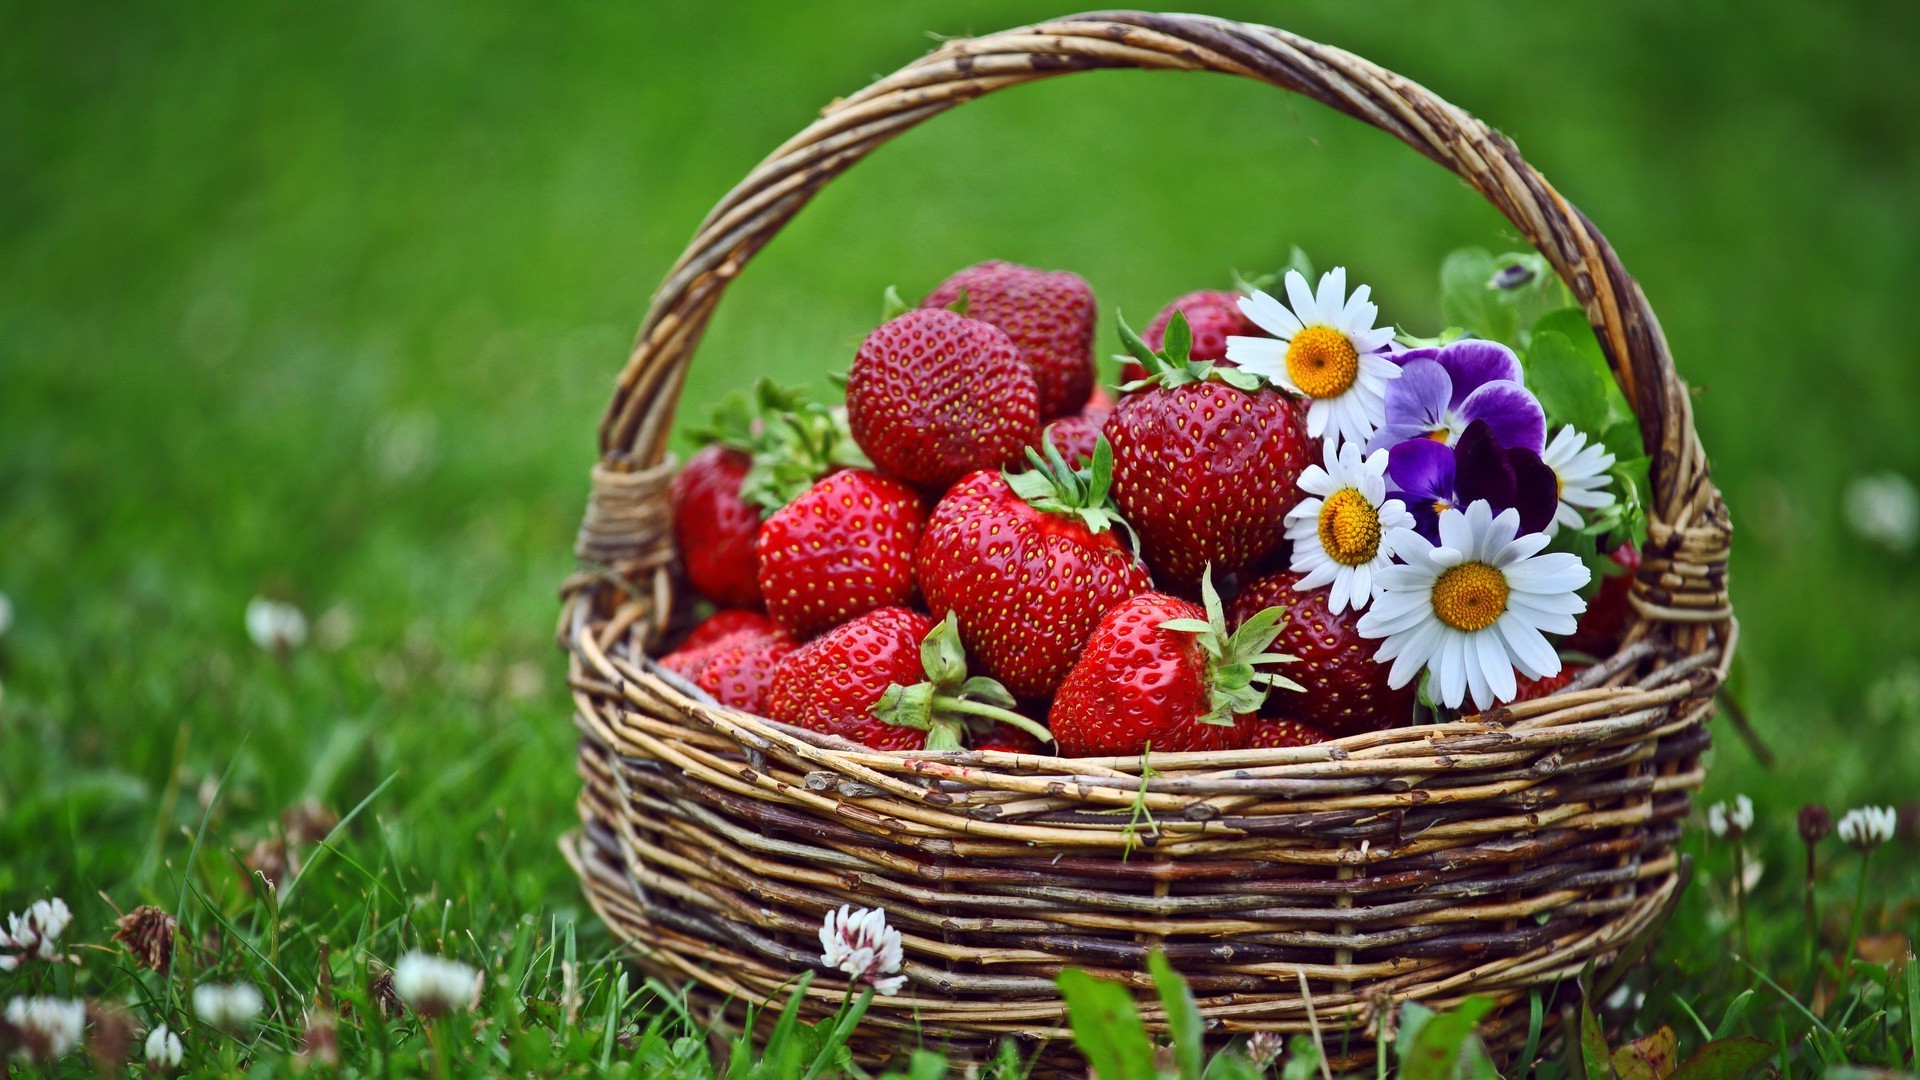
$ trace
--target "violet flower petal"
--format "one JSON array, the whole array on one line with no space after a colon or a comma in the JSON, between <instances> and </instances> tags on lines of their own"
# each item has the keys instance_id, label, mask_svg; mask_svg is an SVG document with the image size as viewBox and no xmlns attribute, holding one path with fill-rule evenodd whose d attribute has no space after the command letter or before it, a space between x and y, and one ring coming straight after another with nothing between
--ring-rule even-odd
<instances>
[{"instance_id":1,"label":"violet flower petal","mask_svg":"<svg viewBox=\"0 0 1920 1080\"><path fill-rule=\"evenodd\" d=\"M1384 422L1367 444L1366 451L1370 454L1382 448L1389 448L1407 439L1425 438L1431 433L1445 427L1447 407L1452 395L1452 378L1443 366L1431 360L1416 360L1402 364L1402 376L1386 384L1384 396Z\"/></svg>"},{"instance_id":2,"label":"violet flower petal","mask_svg":"<svg viewBox=\"0 0 1920 1080\"><path fill-rule=\"evenodd\" d=\"M1467 396L1485 384L1495 381L1523 382L1524 376L1517 357L1511 350L1496 342L1474 339L1453 342L1440 350L1435 360L1451 374L1453 396L1449 404L1457 410Z\"/></svg>"},{"instance_id":3,"label":"violet flower petal","mask_svg":"<svg viewBox=\"0 0 1920 1080\"><path fill-rule=\"evenodd\" d=\"M1458 406L1458 421L1470 424L1476 420L1487 422L1492 436L1505 448L1529 450L1538 456L1545 449L1546 421L1543 410L1535 396L1517 381L1497 380L1484 384L1467 396Z\"/></svg>"}]
</instances>

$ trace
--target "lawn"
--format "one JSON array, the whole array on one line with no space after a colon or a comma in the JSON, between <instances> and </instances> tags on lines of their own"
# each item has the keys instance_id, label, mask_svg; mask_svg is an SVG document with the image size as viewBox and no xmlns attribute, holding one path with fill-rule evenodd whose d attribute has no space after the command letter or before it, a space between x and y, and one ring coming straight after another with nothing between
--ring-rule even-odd
<instances>
[{"instance_id":1,"label":"lawn","mask_svg":"<svg viewBox=\"0 0 1920 1080\"><path fill-rule=\"evenodd\" d=\"M927 35L986 31L1062 12L1029 2L261 5L9 4L0 14L0 587L13 611L0 653L0 914L56 894L74 906L73 943L105 944L117 910L158 903L191 929L184 971L258 983L273 1017L252 1052L256 1071L285 1068L322 967L366 1017L370 970L418 947L485 967L515 1068L590 1067L624 1052L606 1036L619 968L554 844L574 819L573 732L552 625L592 462L594 426L648 295L707 206L822 104L928 48ZM1866 1L1757 10L1725 4L1217 0L1213 12L1279 23L1417 78L1497 126L1604 229L1661 314L1736 528L1732 589L1742 622L1740 694L1779 763L1769 771L1723 725L1704 804L1745 792L1757 804L1750 925L1755 961L1803 996L1799 806L1912 805L1920 760L1920 557L1869 543L1845 527L1844 488L1864 473L1920 474L1920 376L1904 315L1920 287L1919 6ZM1393 140L1311 104L1242 80L1105 72L1022 88L973 104L899 140L829 190L751 267L716 319L686 392L686 416L758 374L823 385L875 321L886 285L917 295L953 269L990 256L1075 269L1138 324L1171 295L1280 263L1292 244L1371 283L1385 315L1423 334L1439 329L1435 266L1450 248L1514 242L1475 195ZM1696 834L1697 882L1640 985L1653 989L1631 1031L1668 1023L1698 1041L1676 994L1714 1023L1747 978L1730 963L1732 850ZM37 988L131 1001L142 1022L180 1012L187 981L138 972L116 951L81 949L83 963L33 975ZM1911 813L1903 836L1872 862L1864 927L1894 959L1920 927ZM351 1069L438 1053L404 1021L340 1033ZM244 614L254 596L297 604L311 629L303 646L276 654L249 641ZM1858 859L1830 840L1818 900L1845 940ZM326 844L283 840L282 813L310 802L349 819ZM1806 1020L1765 987L1751 1033L1797 1040ZM238 1060L240 1043L202 1041L187 1054L207 1069ZM263 867L281 879L268 898L248 874Z\"/></svg>"}]
</instances>

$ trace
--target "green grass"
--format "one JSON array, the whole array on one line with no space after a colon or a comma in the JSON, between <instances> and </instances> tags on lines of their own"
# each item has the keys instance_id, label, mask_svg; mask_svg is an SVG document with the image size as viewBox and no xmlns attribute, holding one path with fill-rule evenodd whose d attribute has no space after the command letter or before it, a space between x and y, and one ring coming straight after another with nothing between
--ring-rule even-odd
<instances>
[{"instance_id":1,"label":"green grass","mask_svg":"<svg viewBox=\"0 0 1920 1080\"><path fill-rule=\"evenodd\" d=\"M504 1032L566 1028L559 960L575 949L591 995L553 1061L599 1062L615 966L552 842L573 819L572 731L550 628L593 453L593 427L646 297L706 206L822 103L927 48L924 32L984 31L1060 12L1040 3L792 4L10 4L0 15L0 542L0 587L16 610L0 652L0 911L57 893L76 906L75 941L104 942L114 906L160 902L209 939L209 971L258 981L282 1010L255 1053L262 1069L282 1066L325 939L343 995L409 947L450 952L488 967ZM1662 314L1737 528L1733 573L1749 706L1783 763L1769 774L1723 733L1708 798L1748 791L1761 808L1754 953L1799 993L1800 899L1791 813L1809 798L1844 806L1906 800L1920 771L1920 563L1866 546L1840 527L1841 485L1863 471L1920 472L1920 376L1904 315L1920 285L1917 7L1866 1L1757 11L1726 4L1322 1L1284 5L1221 1L1213 11L1280 22L1422 80L1501 128L1607 232ZM900 140L825 193L747 272L717 319L687 391L692 408L756 374L811 380L845 363L890 282L913 294L954 268L990 255L1076 269L1138 322L1172 294L1277 262L1292 243L1371 282L1387 316L1422 331L1438 327L1434 266L1454 246L1509 243L1498 216L1436 168L1382 135L1264 87L1218 78L1106 72L1022 88L974 104ZM1716 845L1647 975L1660 979L1638 1023L1689 1028L1672 990L1713 1023L1743 979L1728 963L1727 851ZM275 913L248 887L241 860L285 809L308 797L357 816ZM333 632L282 661L250 645L241 618L256 593L292 599ZM180 990L92 951L58 987L139 1000L144 1023ZM1916 933L1910 838L1870 879L1893 932ZM406 1025L351 1043L360 1064L429 1052ZM1775 1000L1754 1016L1803 1032L1805 1019ZM1820 894L1837 911L1853 886L1835 875Z\"/></svg>"}]
</instances>

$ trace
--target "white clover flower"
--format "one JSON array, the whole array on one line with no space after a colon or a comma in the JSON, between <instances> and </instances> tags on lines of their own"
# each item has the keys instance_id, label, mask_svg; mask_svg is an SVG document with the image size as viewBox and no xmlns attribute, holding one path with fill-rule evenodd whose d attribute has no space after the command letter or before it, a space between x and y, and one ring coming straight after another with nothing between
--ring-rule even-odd
<instances>
[{"instance_id":1,"label":"white clover flower","mask_svg":"<svg viewBox=\"0 0 1920 1080\"><path fill-rule=\"evenodd\" d=\"M8 915L6 931L0 932L0 972L16 970L30 960L57 961L61 958L58 950L59 940L72 919L70 910L62 898L37 900L23 912Z\"/></svg>"},{"instance_id":2,"label":"white clover flower","mask_svg":"<svg viewBox=\"0 0 1920 1080\"><path fill-rule=\"evenodd\" d=\"M214 1027L230 1031L238 1031L250 1026L264 1006L264 1000L258 988L248 983L231 984L203 983L194 988L192 998L195 1013L201 1020Z\"/></svg>"},{"instance_id":3,"label":"white clover flower","mask_svg":"<svg viewBox=\"0 0 1920 1080\"><path fill-rule=\"evenodd\" d=\"M306 641L308 629L305 615L295 605L255 596L248 604L246 612L246 626L250 638L261 649L272 652L284 652L298 647Z\"/></svg>"},{"instance_id":4,"label":"white clover flower","mask_svg":"<svg viewBox=\"0 0 1920 1080\"><path fill-rule=\"evenodd\" d=\"M1848 484L1845 495L1845 507L1847 519L1854 532L1862 539L1886 548L1896 554L1903 554L1912 550L1920 536L1920 495L1909 480L1894 471L1857 477Z\"/></svg>"},{"instance_id":5,"label":"white clover flower","mask_svg":"<svg viewBox=\"0 0 1920 1080\"><path fill-rule=\"evenodd\" d=\"M835 911L828 911L819 934L823 950L822 965L846 973L854 984L870 983L880 995L891 996L899 993L908 980L899 973L904 958L901 933L887 925L884 909L853 908L848 904Z\"/></svg>"},{"instance_id":6,"label":"white clover flower","mask_svg":"<svg viewBox=\"0 0 1920 1080\"><path fill-rule=\"evenodd\" d=\"M1388 498L1384 474L1388 464L1388 452L1382 449L1367 457L1357 442L1335 443L1328 439L1323 446L1324 464L1309 465L1297 483L1307 496L1285 515L1286 535L1292 542L1291 570L1305 575L1292 587L1303 591L1329 586L1328 608L1332 613L1364 609L1372 598L1374 575L1392 565L1392 556L1383 538L1397 528L1411 528L1415 521L1401 500Z\"/></svg>"},{"instance_id":7,"label":"white clover flower","mask_svg":"<svg viewBox=\"0 0 1920 1080\"><path fill-rule=\"evenodd\" d=\"M1400 377L1402 369L1382 352L1393 339L1393 327L1375 327L1378 307L1369 301L1370 287L1364 284L1347 294L1345 269L1339 266L1321 276L1316 294L1297 270L1289 270L1285 278L1288 305L1259 290L1238 302L1243 314L1272 337L1229 336L1227 358L1249 372L1265 376L1294 395L1308 399L1307 428L1310 437L1366 443L1385 418L1385 384Z\"/></svg>"},{"instance_id":8,"label":"white clover flower","mask_svg":"<svg viewBox=\"0 0 1920 1080\"><path fill-rule=\"evenodd\" d=\"M1587 435L1565 425L1550 441L1541 455L1542 461L1552 469L1558 483L1558 500L1554 517L1544 531L1551 537L1562 527L1578 529L1585 524L1584 511L1604 509L1613 505L1617 498L1607 489L1611 481L1610 471L1616 457L1598 442L1589 443Z\"/></svg>"},{"instance_id":9,"label":"white clover flower","mask_svg":"<svg viewBox=\"0 0 1920 1080\"><path fill-rule=\"evenodd\" d=\"M1863 807L1848 811L1837 825L1837 834L1844 843L1864 851L1884 843L1892 838L1897 820L1895 810L1890 807Z\"/></svg>"},{"instance_id":10,"label":"white clover flower","mask_svg":"<svg viewBox=\"0 0 1920 1080\"><path fill-rule=\"evenodd\" d=\"M401 1000L423 1015L438 1016L459 1009L467 1008L480 987L480 975L475 969L463 963L414 950L402 957L393 970L393 990Z\"/></svg>"},{"instance_id":11,"label":"white clover flower","mask_svg":"<svg viewBox=\"0 0 1920 1080\"><path fill-rule=\"evenodd\" d=\"M7 1022L16 1032L21 1044L15 1050L15 1056L29 1061L50 1062L67 1054L80 1042L85 1024L85 1004L80 1000L49 997L15 997L8 1002L4 1014Z\"/></svg>"},{"instance_id":12,"label":"white clover flower","mask_svg":"<svg viewBox=\"0 0 1920 1080\"><path fill-rule=\"evenodd\" d=\"M157 1070L170 1070L178 1067L182 1059L183 1049L180 1038L165 1025L161 1024L152 1029L146 1037L144 1048L145 1060Z\"/></svg>"},{"instance_id":13,"label":"white clover flower","mask_svg":"<svg viewBox=\"0 0 1920 1080\"><path fill-rule=\"evenodd\" d=\"M1708 829L1715 838L1730 836L1738 838L1750 830L1754 821L1754 810L1751 800L1745 794L1735 795L1731 806L1724 802L1716 802L1708 809Z\"/></svg>"}]
</instances>

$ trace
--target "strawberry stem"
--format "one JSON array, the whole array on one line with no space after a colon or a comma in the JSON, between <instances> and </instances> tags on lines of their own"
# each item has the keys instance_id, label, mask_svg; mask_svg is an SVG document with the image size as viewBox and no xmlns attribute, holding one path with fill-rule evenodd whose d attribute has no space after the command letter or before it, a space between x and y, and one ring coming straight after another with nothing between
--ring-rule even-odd
<instances>
[{"instance_id":1,"label":"strawberry stem","mask_svg":"<svg viewBox=\"0 0 1920 1080\"><path fill-rule=\"evenodd\" d=\"M983 676L968 676L964 649L960 640L957 615L950 612L944 621L927 634L921 645L921 660L927 679L911 686L892 683L870 711L884 723L927 731L925 749L932 751L959 749L964 745L963 735L970 731L969 717L1006 723L1047 742L1053 738L1047 728L1012 710L1016 701L1001 683Z\"/></svg>"}]
</instances>

